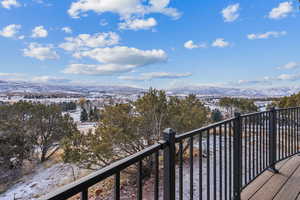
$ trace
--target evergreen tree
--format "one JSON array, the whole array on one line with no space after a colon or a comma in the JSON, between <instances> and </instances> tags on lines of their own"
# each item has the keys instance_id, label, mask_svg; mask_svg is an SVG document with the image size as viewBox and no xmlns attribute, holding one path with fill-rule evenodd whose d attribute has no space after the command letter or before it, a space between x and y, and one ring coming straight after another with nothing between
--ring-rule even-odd
<instances>
[{"instance_id":1,"label":"evergreen tree","mask_svg":"<svg viewBox=\"0 0 300 200\"><path fill-rule=\"evenodd\" d=\"M81 112L80 119L81 122L85 122L88 121L88 114L85 108L83 108Z\"/></svg>"},{"instance_id":2,"label":"evergreen tree","mask_svg":"<svg viewBox=\"0 0 300 200\"><path fill-rule=\"evenodd\" d=\"M221 114L220 110L216 109L214 109L211 114L211 118L212 122L218 122L222 120L223 119L222 112Z\"/></svg>"},{"instance_id":3,"label":"evergreen tree","mask_svg":"<svg viewBox=\"0 0 300 200\"><path fill-rule=\"evenodd\" d=\"M61 139L69 135L73 132L77 131L76 125L70 117L69 115L63 115L60 107L56 105L48 105L38 104L33 107L34 113L32 121L34 123L33 128L33 134L35 139L34 142L35 146L39 148L41 153L39 157L41 162L48 160L52 155L58 151L60 147L59 143Z\"/></svg>"}]
</instances>

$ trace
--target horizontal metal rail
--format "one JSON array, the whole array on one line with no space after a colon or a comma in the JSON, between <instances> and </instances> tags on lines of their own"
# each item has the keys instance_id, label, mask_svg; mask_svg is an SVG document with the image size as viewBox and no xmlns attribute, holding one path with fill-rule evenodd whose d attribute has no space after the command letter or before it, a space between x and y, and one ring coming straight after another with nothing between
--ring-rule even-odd
<instances>
[{"instance_id":1,"label":"horizontal metal rail","mask_svg":"<svg viewBox=\"0 0 300 200\"><path fill-rule=\"evenodd\" d=\"M217 127L224 124L229 122L235 119L233 118L225 120L212 124L208 125L209 126L202 127L198 129L193 130L188 132L176 135L176 142L178 142L189 137L195 136L195 135L199 134L199 133L207 130L212 129L215 127Z\"/></svg>"},{"instance_id":2,"label":"horizontal metal rail","mask_svg":"<svg viewBox=\"0 0 300 200\"><path fill-rule=\"evenodd\" d=\"M155 144L137 153L123 159L114 163L80 179L79 180L65 186L54 192L49 194L42 198L43 199L52 200L56 200L60 199L60 200L69 198L77 194L103 180L111 176L140 161L144 158L162 149L163 149L166 144L165 140L160 142L162 143Z\"/></svg>"},{"instance_id":3,"label":"horizontal metal rail","mask_svg":"<svg viewBox=\"0 0 300 200\"><path fill-rule=\"evenodd\" d=\"M128 157L114 163L100 170L61 188L55 192L41 198L47 200L64 200L81 193L81 200L89 199L88 189L94 185L110 177L114 176L115 183L113 191L114 199L119 200L121 197L121 172L130 166L136 165L137 171L136 192L136 199L141 200L144 198L143 183L143 163L144 159L151 157L154 164L152 165L153 191L153 199L157 200L162 198L165 200L201 199L240 200L240 195L243 189L251 183L261 174L267 170L277 173L276 164L280 161L295 155L299 153L300 137L300 106L295 108L273 109L269 111L259 112L243 115L236 113L234 118L228 119L214 124L181 134L177 134L173 129L166 129L163 134L164 140ZM164 172L161 174L160 169Z\"/></svg>"}]
</instances>

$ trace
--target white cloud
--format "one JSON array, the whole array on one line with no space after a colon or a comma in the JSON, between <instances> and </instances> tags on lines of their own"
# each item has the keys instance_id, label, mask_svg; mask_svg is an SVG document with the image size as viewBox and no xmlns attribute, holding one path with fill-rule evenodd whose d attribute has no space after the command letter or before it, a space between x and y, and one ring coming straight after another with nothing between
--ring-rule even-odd
<instances>
[{"instance_id":1,"label":"white cloud","mask_svg":"<svg viewBox=\"0 0 300 200\"><path fill-rule=\"evenodd\" d=\"M160 49L146 50L142 50L134 48L130 48L125 46L115 46L117 47L108 48L110 47L102 48L97 48L87 51L78 52L73 55L77 58L86 57L88 57L102 63L111 63L115 64L128 65L141 66L148 65L160 62L163 62L167 60L167 56L165 52L164 51Z\"/></svg>"},{"instance_id":2,"label":"white cloud","mask_svg":"<svg viewBox=\"0 0 300 200\"><path fill-rule=\"evenodd\" d=\"M25 37L26 36L22 35L18 37L19 40L23 40Z\"/></svg>"},{"instance_id":3,"label":"white cloud","mask_svg":"<svg viewBox=\"0 0 300 200\"><path fill-rule=\"evenodd\" d=\"M71 34L72 33L72 29L69 27L63 27L61 30L66 33Z\"/></svg>"},{"instance_id":4,"label":"white cloud","mask_svg":"<svg viewBox=\"0 0 300 200\"><path fill-rule=\"evenodd\" d=\"M28 47L25 49L23 49L23 55L26 57L30 57L35 58L39 60L54 59L58 59L59 57L59 56L53 49L53 45L43 45L36 43L30 43Z\"/></svg>"},{"instance_id":5,"label":"white cloud","mask_svg":"<svg viewBox=\"0 0 300 200\"><path fill-rule=\"evenodd\" d=\"M278 7L272 9L269 13L268 17L271 19L279 19L287 17L293 10L293 3L290 1L285 1L287 2L283 2L278 5Z\"/></svg>"},{"instance_id":6,"label":"white cloud","mask_svg":"<svg viewBox=\"0 0 300 200\"><path fill-rule=\"evenodd\" d=\"M133 65L129 65L109 64L97 64L99 65L93 64L70 64L67 68L63 70L64 73L69 74L73 74L82 75L80 74L89 75L111 75L126 72L133 70L133 69L137 67Z\"/></svg>"},{"instance_id":7,"label":"white cloud","mask_svg":"<svg viewBox=\"0 0 300 200\"><path fill-rule=\"evenodd\" d=\"M108 24L108 23L105 19L101 19L100 21L100 25L103 26L107 26Z\"/></svg>"},{"instance_id":8,"label":"white cloud","mask_svg":"<svg viewBox=\"0 0 300 200\"><path fill-rule=\"evenodd\" d=\"M285 31L278 32L274 31L270 31L265 33L259 34L251 34L247 35L248 39L252 40L257 39L267 39L271 37L277 38L278 37L286 35L288 33Z\"/></svg>"},{"instance_id":9,"label":"white cloud","mask_svg":"<svg viewBox=\"0 0 300 200\"><path fill-rule=\"evenodd\" d=\"M235 83L233 83L234 85L238 84L236 85L246 85L259 84L263 82L264 81L258 80L238 80L236 84ZM232 84L232 83L231 81L229 84Z\"/></svg>"},{"instance_id":10,"label":"white cloud","mask_svg":"<svg viewBox=\"0 0 300 200\"><path fill-rule=\"evenodd\" d=\"M35 38L44 38L48 36L48 33L46 29L42 26L39 26L35 27L32 31L32 37Z\"/></svg>"},{"instance_id":11,"label":"white cloud","mask_svg":"<svg viewBox=\"0 0 300 200\"><path fill-rule=\"evenodd\" d=\"M203 43L201 44L196 44L191 40L190 40L186 42L185 41L184 46L185 48L190 49L201 48L205 48L206 46L207 45Z\"/></svg>"},{"instance_id":12,"label":"white cloud","mask_svg":"<svg viewBox=\"0 0 300 200\"><path fill-rule=\"evenodd\" d=\"M10 24L12 25L9 25L5 27L0 31L0 35L4 37L11 38L15 37L18 33L21 28L21 25L14 24Z\"/></svg>"},{"instance_id":13,"label":"white cloud","mask_svg":"<svg viewBox=\"0 0 300 200\"><path fill-rule=\"evenodd\" d=\"M300 67L300 63L292 62L290 62L286 64L281 66L277 67L277 69L294 69Z\"/></svg>"},{"instance_id":14,"label":"white cloud","mask_svg":"<svg viewBox=\"0 0 300 200\"><path fill-rule=\"evenodd\" d=\"M150 73L142 73L141 75L137 76L122 76L118 77L119 79L124 80L128 80L141 81L145 80L160 79L173 79L184 78L192 76L192 74L190 73L178 73L160 72L152 72Z\"/></svg>"},{"instance_id":15,"label":"white cloud","mask_svg":"<svg viewBox=\"0 0 300 200\"><path fill-rule=\"evenodd\" d=\"M300 74L280 74L280 75L272 77L266 76L262 79L258 80L240 80L236 83L234 84L243 85L260 84L273 84L274 82L283 81L295 81L300 80Z\"/></svg>"},{"instance_id":16,"label":"white cloud","mask_svg":"<svg viewBox=\"0 0 300 200\"><path fill-rule=\"evenodd\" d=\"M222 12L221 12L223 16L225 22L232 22L239 18L239 14L238 12L240 7L239 3L236 4L234 4L230 5L222 10Z\"/></svg>"},{"instance_id":17,"label":"white cloud","mask_svg":"<svg viewBox=\"0 0 300 200\"><path fill-rule=\"evenodd\" d=\"M101 63L101 64L92 65L88 64L72 64L67 67L64 71L64 73L77 74L100 75L109 75L113 74L126 72L131 71L139 67L164 62L168 59L166 53L162 50L143 50L121 46L116 47L96 48L89 51L76 52L74 55L77 58L88 57L97 61Z\"/></svg>"},{"instance_id":18,"label":"white cloud","mask_svg":"<svg viewBox=\"0 0 300 200\"><path fill-rule=\"evenodd\" d=\"M119 35L113 32L109 32L105 33L97 33L93 35L87 34L81 34L76 37L68 37L64 39L67 41L59 45L59 47L67 51L73 51L77 50L77 51L82 49L91 48L102 47L114 45L118 44L120 39Z\"/></svg>"},{"instance_id":19,"label":"white cloud","mask_svg":"<svg viewBox=\"0 0 300 200\"><path fill-rule=\"evenodd\" d=\"M45 2L42 0L32 0L35 2L41 4Z\"/></svg>"},{"instance_id":20,"label":"white cloud","mask_svg":"<svg viewBox=\"0 0 300 200\"><path fill-rule=\"evenodd\" d=\"M109 12L116 13L123 19L128 19L134 16L142 16L146 14L153 13L160 13L176 18L180 17L180 13L174 8L168 7L170 0L79 0L72 3L70 8L68 11L69 15L74 18L79 18L83 14L89 11L93 11L99 14L101 14L105 12Z\"/></svg>"},{"instance_id":21,"label":"white cloud","mask_svg":"<svg viewBox=\"0 0 300 200\"><path fill-rule=\"evenodd\" d=\"M300 79L300 74L282 74L278 76L277 79L277 80L288 81L295 81Z\"/></svg>"},{"instance_id":22,"label":"white cloud","mask_svg":"<svg viewBox=\"0 0 300 200\"><path fill-rule=\"evenodd\" d=\"M149 18L147 19L130 19L126 20L123 22L119 23L119 27L120 29L135 30L142 30L140 29L146 30L152 28L158 24L154 18Z\"/></svg>"},{"instance_id":23,"label":"white cloud","mask_svg":"<svg viewBox=\"0 0 300 200\"><path fill-rule=\"evenodd\" d=\"M68 83L71 81L68 79L59 77L47 76L35 76L37 77L33 77L29 80L31 80L31 82L44 83Z\"/></svg>"},{"instance_id":24,"label":"white cloud","mask_svg":"<svg viewBox=\"0 0 300 200\"><path fill-rule=\"evenodd\" d=\"M1 3L2 7L7 8L5 9L10 9L12 7L20 7L21 6L19 2L16 0L2 0Z\"/></svg>"},{"instance_id":25,"label":"white cloud","mask_svg":"<svg viewBox=\"0 0 300 200\"><path fill-rule=\"evenodd\" d=\"M226 39L221 38L217 38L212 44L213 47L216 47L223 48L227 47L231 44L228 42L224 40Z\"/></svg>"},{"instance_id":26,"label":"white cloud","mask_svg":"<svg viewBox=\"0 0 300 200\"><path fill-rule=\"evenodd\" d=\"M24 74L16 73L0 73L0 77L17 77L24 76Z\"/></svg>"}]
</instances>

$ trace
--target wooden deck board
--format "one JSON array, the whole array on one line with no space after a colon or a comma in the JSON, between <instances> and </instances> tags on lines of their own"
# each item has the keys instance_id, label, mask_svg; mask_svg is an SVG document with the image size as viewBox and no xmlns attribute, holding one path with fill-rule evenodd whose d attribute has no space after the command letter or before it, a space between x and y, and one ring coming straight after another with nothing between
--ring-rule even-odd
<instances>
[{"instance_id":1,"label":"wooden deck board","mask_svg":"<svg viewBox=\"0 0 300 200\"><path fill-rule=\"evenodd\" d=\"M243 200L247 200L251 198L263 185L265 185L268 180L275 174L269 171L265 171L265 172L255 179L251 184L252 185L247 187L242 191L241 195L241 199ZM280 162L276 165L276 168L280 170L289 159L287 159Z\"/></svg>"},{"instance_id":2,"label":"wooden deck board","mask_svg":"<svg viewBox=\"0 0 300 200\"><path fill-rule=\"evenodd\" d=\"M278 174L274 174L268 171L265 172L261 175L254 181L250 185L245 188L241 195L241 199L244 200L248 199L255 200L273 200L271 199L277 200L282 199L287 200L291 199L292 200L296 200L294 199L300 200L299 194L300 190L300 156L295 156L291 158L283 161L277 165L280 173Z\"/></svg>"},{"instance_id":3,"label":"wooden deck board","mask_svg":"<svg viewBox=\"0 0 300 200\"><path fill-rule=\"evenodd\" d=\"M274 200L279 200L284 199L289 200L289 199L293 200L296 199L300 191L300 168L298 165L298 167L294 173L292 174L291 175L287 182L284 185L279 192L275 197Z\"/></svg>"}]
</instances>

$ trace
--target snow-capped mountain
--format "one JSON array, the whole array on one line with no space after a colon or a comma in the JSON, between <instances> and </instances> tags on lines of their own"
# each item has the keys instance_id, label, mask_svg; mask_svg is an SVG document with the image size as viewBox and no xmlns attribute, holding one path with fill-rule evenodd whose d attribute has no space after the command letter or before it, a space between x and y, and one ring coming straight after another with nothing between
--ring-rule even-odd
<instances>
[{"instance_id":1,"label":"snow-capped mountain","mask_svg":"<svg viewBox=\"0 0 300 200\"><path fill-rule=\"evenodd\" d=\"M97 93L101 92L121 94L133 94L140 93L146 91L145 89L126 86L87 86L65 85L58 85L42 84L27 82L0 81L0 94L11 94L16 93L20 94L31 93L39 93L43 94L56 93L73 94L88 95L92 93ZM175 95L186 94L193 94L205 96L214 96L251 97L276 97L287 96L296 93L300 91L300 87L284 87L262 88L257 89L251 88L233 88L225 87L203 86L186 86L178 88L167 89L168 93Z\"/></svg>"},{"instance_id":2,"label":"snow-capped mountain","mask_svg":"<svg viewBox=\"0 0 300 200\"><path fill-rule=\"evenodd\" d=\"M223 87L203 86L187 86L185 87L177 88L169 90L176 94L191 94L191 93L199 95L208 96L235 96L254 97L275 97L288 96L299 92L300 91L300 87L285 87L263 88L256 89L252 88L233 88Z\"/></svg>"},{"instance_id":3,"label":"snow-capped mountain","mask_svg":"<svg viewBox=\"0 0 300 200\"><path fill-rule=\"evenodd\" d=\"M127 93L135 93L143 91L142 89L138 88L131 87L125 86L87 86L65 85L41 84L26 82L18 82L4 81L0 81L0 92L1 94L14 93L41 93L45 94L50 93L57 93L76 94L87 95L94 92L107 92L122 93L120 94Z\"/></svg>"}]
</instances>

